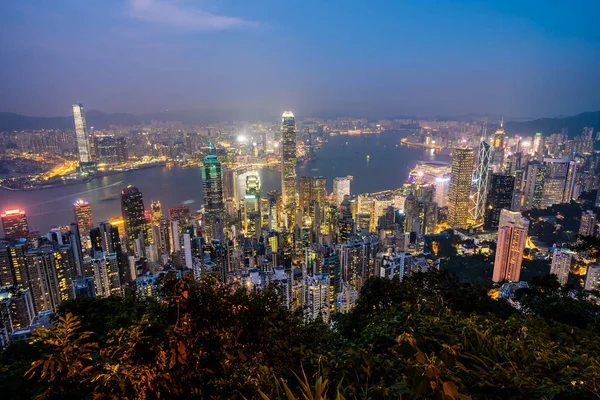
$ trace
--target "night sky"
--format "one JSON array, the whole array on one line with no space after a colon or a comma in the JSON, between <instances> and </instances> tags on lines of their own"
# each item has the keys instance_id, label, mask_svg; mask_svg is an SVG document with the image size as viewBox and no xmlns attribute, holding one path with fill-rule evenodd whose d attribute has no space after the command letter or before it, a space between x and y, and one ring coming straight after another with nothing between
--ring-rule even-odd
<instances>
[{"instance_id":1,"label":"night sky","mask_svg":"<svg viewBox=\"0 0 600 400\"><path fill-rule=\"evenodd\" d=\"M138 113L164 110L233 109L295 110L296 114L341 113L372 117L480 113L522 117L558 116L600 109L600 0L407 1L297 0L2 0L0 4L0 110L40 116L69 115L72 102L83 103L87 109Z\"/></svg>"}]
</instances>

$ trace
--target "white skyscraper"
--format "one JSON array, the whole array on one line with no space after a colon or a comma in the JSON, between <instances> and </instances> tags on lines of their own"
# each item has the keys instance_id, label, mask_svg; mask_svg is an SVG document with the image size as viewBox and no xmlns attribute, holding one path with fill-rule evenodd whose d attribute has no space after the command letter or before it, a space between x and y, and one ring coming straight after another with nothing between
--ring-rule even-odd
<instances>
[{"instance_id":1,"label":"white skyscraper","mask_svg":"<svg viewBox=\"0 0 600 400\"><path fill-rule=\"evenodd\" d=\"M76 139L78 150L80 163L87 163L92 162L90 144L90 140L83 108L83 104L73 104L73 112L76 135Z\"/></svg>"},{"instance_id":2,"label":"white skyscraper","mask_svg":"<svg viewBox=\"0 0 600 400\"><path fill-rule=\"evenodd\" d=\"M565 285L568 279L571 263L572 257L572 253L565 249L558 248L554 250L550 272L552 274L556 275L560 284Z\"/></svg>"},{"instance_id":3,"label":"white skyscraper","mask_svg":"<svg viewBox=\"0 0 600 400\"><path fill-rule=\"evenodd\" d=\"M350 196L350 186L352 177L348 176L346 177L338 177L334 178L333 183L333 195L336 206L339 207L345 196Z\"/></svg>"}]
</instances>

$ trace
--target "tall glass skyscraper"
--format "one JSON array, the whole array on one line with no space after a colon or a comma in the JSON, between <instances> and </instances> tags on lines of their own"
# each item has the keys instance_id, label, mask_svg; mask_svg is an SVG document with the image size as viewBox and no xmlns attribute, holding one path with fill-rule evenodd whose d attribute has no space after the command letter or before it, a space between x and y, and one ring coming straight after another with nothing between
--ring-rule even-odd
<instances>
[{"instance_id":1,"label":"tall glass skyscraper","mask_svg":"<svg viewBox=\"0 0 600 400\"><path fill-rule=\"evenodd\" d=\"M133 242L145 231L146 223L145 213L142 193L140 192L138 188L132 185L130 185L121 191L121 201L122 213L125 229L125 233L127 237L127 249L129 252L133 252Z\"/></svg>"},{"instance_id":2,"label":"tall glass skyscraper","mask_svg":"<svg viewBox=\"0 0 600 400\"><path fill-rule=\"evenodd\" d=\"M296 134L295 119L292 112L287 111L282 114L282 173L282 202L284 209L290 210L293 209L296 202L297 193L296 184Z\"/></svg>"},{"instance_id":3,"label":"tall glass skyscraper","mask_svg":"<svg viewBox=\"0 0 600 400\"><path fill-rule=\"evenodd\" d=\"M215 155L210 152L204 157L204 165L202 170L204 205L204 218L203 222L205 239L209 242L212 240L222 240L222 226L224 210L223 189L223 179L221 163Z\"/></svg>"},{"instance_id":4,"label":"tall glass skyscraper","mask_svg":"<svg viewBox=\"0 0 600 400\"><path fill-rule=\"evenodd\" d=\"M507 174L492 174L491 187L487 197L487 204L485 212L485 217L484 228L487 230L497 229L499 224L500 214L503 209L507 210L511 210L515 179L514 176Z\"/></svg>"},{"instance_id":5,"label":"tall glass skyscraper","mask_svg":"<svg viewBox=\"0 0 600 400\"><path fill-rule=\"evenodd\" d=\"M491 150L490 145L485 141L484 137L482 137L479 148L477 165L475 173L476 185L476 189L472 204L470 208L470 215L475 223L479 223L483 217L488 188Z\"/></svg>"},{"instance_id":6,"label":"tall glass skyscraper","mask_svg":"<svg viewBox=\"0 0 600 400\"><path fill-rule=\"evenodd\" d=\"M465 148L459 148L452 151L452 165L448 204L448 222L450 226L457 228L467 228L469 224L469 201L472 178L474 170L474 153L471 149Z\"/></svg>"},{"instance_id":7,"label":"tall glass skyscraper","mask_svg":"<svg viewBox=\"0 0 600 400\"><path fill-rule=\"evenodd\" d=\"M78 150L80 163L88 163L92 162L90 143L90 140L83 108L83 104L73 104L73 112L76 135L76 139Z\"/></svg>"}]
</instances>

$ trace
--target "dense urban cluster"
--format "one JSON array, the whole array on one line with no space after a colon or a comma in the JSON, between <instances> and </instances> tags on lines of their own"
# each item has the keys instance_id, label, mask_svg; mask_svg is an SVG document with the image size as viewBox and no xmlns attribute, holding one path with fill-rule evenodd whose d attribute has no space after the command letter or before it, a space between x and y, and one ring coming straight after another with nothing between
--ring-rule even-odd
<instances>
[{"instance_id":1,"label":"dense urban cluster","mask_svg":"<svg viewBox=\"0 0 600 400\"><path fill-rule=\"evenodd\" d=\"M57 175L61 185L68 180L89 179L127 167L129 162L173 162L201 167L203 193L204 203L198 211L185 204L165 207L157 200L144 199L143 189L128 184L120 192L121 216L95 224L92 204L81 198L73 202L73 221L44 233L30 231L25 209L6 210L0 215L5 239L0 241L0 345L40 340L40 332L56 323L57 312L64 329L66 311L86 299L131 298L165 305L173 300L166 293L165 282L199 283L204 289L208 282L232 293L245 292L276 299L276 308L305 329L324 323L320 329L341 328L357 315L364 290L380 280L419 283L460 259L482 257L493 265L493 272L485 278L493 289L483 296L486 302L505 298L510 306L497 315L526 307L528 299L520 294L530 286L520 278L524 261L551 263L547 273L555 274L558 287L576 283L560 296L576 296L591 307L600 283L600 265L592 242L598 232L596 210L600 205L600 197L582 200L598 189L598 155L594 151L593 129L586 128L572 139L567 132L527 137L506 134L502 122L492 135L484 122L463 123L405 120L384 121L340 120L328 126L321 120L306 119L300 130L292 112L283 113L280 124L256 124L237 137L224 134L225 129L205 128L190 134L178 129L175 143L162 122L160 132L129 131L123 136L88 130L82 105L74 105L75 136L57 132L8 136L7 156L32 158L36 151L58 157L70 166ZM451 152L451 162L421 161L411 170L405 185L377 193L352 193L352 176L337 177L329 194L325 177L297 176L297 161L312 159L329 136L373 134L392 129L406 129L411 133L397 145L426 147L436 152ZM281 191L262 191L258 168L280 168ZM4 180L9 189L34 189L38 180L51 178L42 176ZM566 219L578 221L577 232L546 241L544 224L549 224L555 234L569 224ZM19 148L42 139L41 149L23 153ZM575 218L552 207L569 207ZM404 335L403 340L416 350L413 340ZM266 385L262 380L252 388ZM293 359L300 364L303 355ZM584 275L586 280L570 278Z\"/></svg>"}]
</instances>

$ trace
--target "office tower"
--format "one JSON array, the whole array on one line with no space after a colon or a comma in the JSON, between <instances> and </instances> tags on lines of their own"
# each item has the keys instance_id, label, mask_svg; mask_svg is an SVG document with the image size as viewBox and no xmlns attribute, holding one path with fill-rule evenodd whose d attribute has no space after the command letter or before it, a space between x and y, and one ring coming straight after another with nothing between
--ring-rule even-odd
<instances>
[{"instance_id":1,"label":"office tower","mask_svg":"<svg viewBox=\"0 0 600 400\"><path fill-rule=\"evenodd\" d=\"M497 230L501 211L502 209L511 210L513 200L514 178L512 175L504 174L493 174L492 177L490 190L487 196L487 203L485 213L484 229L489 230Z\"/></svg>"},{"instance_id":2,"label":"office tower","mask_svg":"<svg viewBox=\"0 0 600 400\"><path fill-rule=\"evenodd\" d=\"M247 219L249 214L255 212L260 211L260 181L258 175L246 175L246 183L245 185L246 189L244 199L244 206Z\"/></svg>"},{"instance_id":3,"label":"office tower","mask_svg":"<svg viewBox=\"0 0 600 400\"><path fill-rule=\"evenodd\" d=\"M287 111L282 114L282 124L281 128L282 136L282 167L281 171L282 181L282 205L284 213L287 217L284 222L288 228L291 228L290 224L293 219L295 211L295 205L297 201L296 176L296 161L297 157L296 140L295 119L292 112Z\"/></svg>"},{"instance_id":4,"label":"office tower","mask_svg":"<svg viewBox=\"0 0 600 400\"><path fill-rule=\"evenodd\" d=\"M452 161L451 178L449 191L448 208L448 222L450 226L457 228L467 228L469 224L469 203L470 191L474 166L474 154L471 149L463 148L458 148L453 150L452 155Z\"/></svg>"},{"instance_id":5,"label":"office tower","mask_svg":"<svg viewBox=\"0 0 600 400\"><path fill-rule=\"evenodd\" d=\"M568 159L544 158L543 163L546 169L541 207L548 207L557 204L565 203L571 201L575 180L575 161Z\"/></svg>"},{"instance_id":6,"label":"office tower","mask_svg":"<svg viewBox=\"0 0 600 400\"><path fill-rule=\"evenodd\" d=\"M585 282L584 289L588 291L596 290L600 290L600 265L596 264L592 264L588 266Z\"/></svg>"},{"instance_id":7,"label":"office tower","mask_svg":"<svg viewBox=\"0 0 600 400\"><path fill-rule=\"evenodd\" d=\"M502 281L518 282L520 279L521 266L528 233L529 221L521 216L521 214L502 209L500 217L500 223L498 233L497 246L493 274L493 282L498 283Z\"/></svg>"},{"instance_id":8,"label":"office tower","mask_svg":"<svg viewBox=\"0 0 600 400\"><path fill-rule=\"evenodd\" d=\"M158 224L163 216L162 206L160 202L161 201L152 201L150 207L151 216L151 220L153 224Z\"/></svg>"},{"instance_id":9,"label":"office tower","mask_svg":"<svg viewBox=\"0 0 600 400\"><path fill-rule=\"evenodd\" d=\"M551 266L550 273L556 275L559 283L562 285L566 284L568 279L572 258L572 253L566 249L556 248L553 253L552 263Z\"/></svg>"},{"instance_id":10,"label":"office tower","mask_svg":"<svg viewBox=\"0 0 600 400\"><path fill-rule=\"evenodd\" d=\"M499 129L495 132L494 137L494 149L492 157L492 162L497 168L501 168L504 162L504 150L505 132L503 126L503 121L502 121Z\"/></svg>"},{"instance_id":11,"label":"office tower","mask_svg":"<svg viewBox=\"0 0 600 400\"><path fill-rule=\"evenodd\" d=\"M596 208L600 208L600 188L597 192L597 194L594 206Z\"/></svg>"},{"instance_id":12,"label":"office tower","mask_svg":"<svg viewBox=\"0 0 600 400\"><path fill-rule=\"evenodd\" d=\"M351 192L350 186L352 178L350 175L346 177L338 177L334 178L333 183L333 200L336 206L339 207L346 196L350 196Z\"/></svg>"},{"instance_id":13,"label":"office tower","mask_svg":"<svg viewBox=\"0 0 600 400\"><path fill-rule=\"evenodd\" d=\"M78 199L73 205L75 221L79 229L79 232L82 237L87 237L90 235L90 231L93 227L93 223L91 206L88 202L83 199Z\"/></svg>"},{"instance_id":14,"label":"office tower","mask_svg":"<svg viewBox=\"0 0 600 400\"><path fill-rule=\"evenodd\" d=\"M146 226L145 212L142 193L134 185L130 185L121 191L121 204L122 216L124 221L127 249L128 252L133 252L134 248L133 247L134 240L138 238L142 235L143 236Z\"/></svg>"},{"instance_id":15,"label":"office tower","mask_svg":"<svg viewBox=\"0 0 600 400\"><path fill-rule=\"evenodd\" d=\"M310 217L317 226L322 222L322 214L324 210L325 204L326 191L325 187L326 181L324 177L300 177L299 205L300 209L305 215Z\"/></svg>"},{"instance_id":16,"label":"office tower","mask_svg":"<svg viewBox=\"0 0 600 400\"><path fill-rule=\"evenodd\" d=\"M585 210L582 214L580 225L579 234L583 236L593 236L595 231L596 225L597 215L591 210Z\"/></svg>"},{"instance_id":17,"label":"office tower","mask_svg":"<svg viewBox=\"0 0 600 400\"><path fill-rule=\"evenodd\" d=\"M479 146L477 164L474 176L476 183L476 188L472 204L470 207L470 216L475 223L479 223L483 219L488 187L490 163L490 156L491 152L489 144L484 140L485 136L485 132L483 138L482 136Z\"/></svg>"},{"instance_id":18,"label":"office tower","mask_svg":"<svg viewBox=\"0 0 600 400\"><path fill-rule=\"evenodd\" d=\"M302 297L302 307L305 321L311 321L320 317L325 323L329 322L330 306L330 289L329 274L316 274L312 276L305 276L302 283L303 284Z\"/></svg>"},{"instance_id":19,"label":"office tower","mask_svg":"<svg viewBox=\"0 0 600 400\"><path fill-rule=\"evenodd\" d=\"M78 276L83 275L84 271L84 266L83 259L84 255L83 253L84 249L82 247L81 238L79 230L77 223L71 223L67 234L69 243L71 247L75 261L77 274Z\"/></svg>"},{"instance_id":20,"label":"office tower","mask_svg":"<svg viewBox=\"0 0 600 400\"><path fill-rule=\"evenodd\" d=\"M92 261L94 273L95 290L97 297L107 297L113 295L121 295L121 284L119 270L119 262L116 254L112 253L108 254L104 252L97 252Z\"/></svg>"},{"instance_id":21,"label":"office tower","mask_svg":"<svg viewBox=\"0 0 600 400\"><path fill-rule=\"evenodd\" d=\"M16 209L9 210L5 210L0 216L4 233L4 237L8 239L28 238L29 234L29 230L26 215L24 210Z\"/></svg>"},{"instance_id":22,"label":"office tower","mask_svg":"<svg viewBox=\"0 0 600 400\"><path fill-rule=\"evenodd\" d=\"M93 161L91 156L90 141L88 130L84 113L83 104L73 104L73 112L76 136L76 140L78 149L80 163L90 163Z\"/></svg>"},{"instance_id":23,"label":"office tower","mask_svg":"<svg viewBox=\"0 0 600 400\"><path fill-rule=\"evenodd\" d=\"M211 150L205 157L202 172L203 186L204 208L203 230L206 242L210 244L212 240L222 240L223 236L222 223L224 215L223 182L221 164L217 158L212 152L212 145Z\"/></svg>"},{"instance_id":24,"label":"office tower","mask_svg":"<svg viewBox=\"0 0 600 400\"><path fill-rule=\"evenodd\" d=\"M541 161L543 157L543 147L544 147L542 134L538 132L539 133L536 133L534 137L532 149L531 154L533 154L536 160Z\"/></svg>"},{"instance_id":25,"label":"office tower","mask_svg":"<svg viewBox=\"0 0 600 400\"><path fill-rule=\"evenodd\" d=\"M546 170L546 166L538 161L530 161L527 166L523 198L523 210L528 210L542 207L542 199L544 192Z\"/></svg>"},{"instance_id":26,"label":"office tower","mask_svg":"<svg viewBox=\"0 0 600 400\"><path fill-rule=\"evenodd\" d=\"M93 228L90 235L92 240L92 255L96 252L117 253L121 253L121 243L118 228L107 222L101 222L97 228Z\"/></svg>"}]
</instances>

